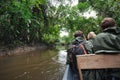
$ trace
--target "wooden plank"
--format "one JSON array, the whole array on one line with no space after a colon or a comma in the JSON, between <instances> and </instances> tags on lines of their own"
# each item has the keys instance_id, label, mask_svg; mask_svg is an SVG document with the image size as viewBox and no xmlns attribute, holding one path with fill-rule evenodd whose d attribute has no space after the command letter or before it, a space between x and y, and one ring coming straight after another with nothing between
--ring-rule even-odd
<instances>
[{"instance_id":1,"label":"wooden plank","mask_svg":"<svg viewBox=\"0 0 120 80\"><path fill-rule=\"evenodd\" d=\"M78 68L83 69L96 69L111 68L120 68L120 54L101 54L93 55L95 54L90 55L92 54L89 54L85 55L77 55L77 62Z\"/></svg>"}]
</instances>

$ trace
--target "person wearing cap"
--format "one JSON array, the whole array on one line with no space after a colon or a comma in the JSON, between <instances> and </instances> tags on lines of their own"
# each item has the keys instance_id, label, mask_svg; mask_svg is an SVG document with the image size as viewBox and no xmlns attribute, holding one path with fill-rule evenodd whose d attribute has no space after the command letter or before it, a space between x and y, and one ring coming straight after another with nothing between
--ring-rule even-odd
<instances>
[{"instance_id":1,"label":"person wearing cap","mask_svg":"<svg viewBox=\"0 0 120 80\"><path fill-rule=\"evenodd\" d=\"M101 54L106 53L106 54L109 53L107 54L112 53L114 54L115 53L119 53L120 51L120 27L117 27L115 20L112 18L104 18L102 21L100 27L101 25L102 32L100 33L94 38L93 43L93 49L96 54L98 54L103 53ZM108 70L108 72L109 74L104 75L108 77L106 78L109 80L113 80L113 79L110 78L114 78L114 80L118 80L120 80L120 69L112 69Z\"/></svg>"},{"instance_id":2,"label":"person wearing cap","mask_svg":"<svg viewBox=\"0 0 120 80\"><path fill-rule=\"evenodd\" d=\"M78 44L83 42L87 40L86 39L82 31L78 30L79 31L75 31L75 33L73 35L75 39L74 40L72 44L74 45L78 45Z\"/></svg>"},{"instance_id":3,"label":"person wearing cap","mask_svg":"<svg viewBox=\"0 0 120 80\"><path fill-rule=\"evenodd\" d=\"M117 27L116 24L115 20L112 18L104 18L103 21L102 20L100 27L101 25L102 32L98 34L95 38L93 42L94 42L93 45L93 46L95 53L104 52L102 51L107 52L119 52L120 50L120 27Z\"/></svg>"},{"instance_id":4,"label":"person wearing cap","mask_svg":"<svg viewBox=\"0 0 120 80\"><path fill-rule=\"evenodd\" d=\"M77 64L76 55L80 55L89 54L93 53L91 48L87 42L86 39L86 37L85 37L83 32L79 30L77 31L75 31L73 35L74 37L74 41L72 43L73 46L70 47L77 46L76 47L71 49L72 48L70 48L66 51L68 52L67 57L67 64L69 64L71 69L73 72L74 73L78 75L78 71ZM83 76L83 80L95 80L95 75L94 77L95 71L93 70L82 70Z\"/></svg>"}]
</instances>

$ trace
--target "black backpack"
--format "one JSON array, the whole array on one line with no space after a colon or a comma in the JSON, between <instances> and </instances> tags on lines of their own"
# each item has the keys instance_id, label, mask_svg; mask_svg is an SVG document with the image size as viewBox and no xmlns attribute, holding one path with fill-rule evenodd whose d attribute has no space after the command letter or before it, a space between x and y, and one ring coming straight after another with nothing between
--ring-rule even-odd
<instances>
[{"instance_id":1,"label":"black backpack","mask_svg":"<svg viewBox=\"0 0 120 80\"><path fill-rule=\"evenodd\" d=\"M76 73L77 71L78 73L77 64L76 55L80 55L87 54L86 50L84 46L84 42L81 42L83 43L79 43L78 45L72 45L68 48L67 53L68 53L67 56L67 62L70 66L71 70Z\"/></svg>"}]
</instances>

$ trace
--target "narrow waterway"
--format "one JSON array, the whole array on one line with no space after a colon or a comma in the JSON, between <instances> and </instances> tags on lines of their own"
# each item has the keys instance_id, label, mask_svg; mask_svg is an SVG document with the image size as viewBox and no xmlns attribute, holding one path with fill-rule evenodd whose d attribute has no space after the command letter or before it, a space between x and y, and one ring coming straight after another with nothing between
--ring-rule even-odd
<instances>
[{"instance_id":1,"label":"narrow waterway","mask_svg":"<svg viewBox=\"0 0 120 80\"><path fill-rule=\"evenodd\" d=\"M55 50L47 50L40 52L42 51L36 50L38 51L33 51L23 55L15 56L4 57L0 58L0 80L62 80L63 75L65 70L66 56L66 51L64 50L57 51Z\"/></svg>"}]
</instances>

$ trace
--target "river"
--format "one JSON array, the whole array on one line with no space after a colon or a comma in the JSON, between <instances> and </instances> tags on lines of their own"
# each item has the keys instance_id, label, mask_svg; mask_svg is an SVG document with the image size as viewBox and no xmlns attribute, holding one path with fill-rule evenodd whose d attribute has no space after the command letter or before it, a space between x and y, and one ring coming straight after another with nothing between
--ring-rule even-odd
<instances>
[{"instance_id":1,"label":"river","mask_svg":"<svg viewBox=\"0 0 120 80\"><path fill-rule=\"evenodd\" d=\"M22 55L12 56L8 56L0 58L0 80L62 80L63 75L65 70L66 57L66 53L67 54L65 50L47 50L43 51L35 50L37 51L32 51L28 53L23 55L22 53Z\"/></svg>"}]
</instances>

